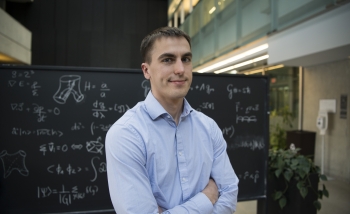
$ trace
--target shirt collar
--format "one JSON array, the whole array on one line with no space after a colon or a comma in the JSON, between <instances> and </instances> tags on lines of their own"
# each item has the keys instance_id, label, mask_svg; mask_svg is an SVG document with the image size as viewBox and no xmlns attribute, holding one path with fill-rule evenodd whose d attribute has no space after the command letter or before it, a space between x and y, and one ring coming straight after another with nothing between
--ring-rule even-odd
<instances>
[{"instance_id":1,"label":"shirt collar","mask_svg":"<svg viewBox=\"0 0 350 214\"><path fill-rule=\"evenodd\" d=\"M168 113L156 99L153 95L151 91L150 90L145 100L145 106L147 110L148 113L152 119L153 120L160 116L164 114L168 114ZM182 114L181 112L181 117L184 117L190 114L193 110L193 109L184 97L184 108Z\"/></svg>"}]
</instances>

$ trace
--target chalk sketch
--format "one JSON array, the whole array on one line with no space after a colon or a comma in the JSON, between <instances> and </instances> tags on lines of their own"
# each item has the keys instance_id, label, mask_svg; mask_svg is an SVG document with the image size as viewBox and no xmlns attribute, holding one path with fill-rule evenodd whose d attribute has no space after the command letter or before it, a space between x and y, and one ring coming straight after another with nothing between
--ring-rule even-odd
<instances>
[{"instance_id":1,"label":"chalk sketch","mask_svg":"<svg viewBox=\"0 0 350 214\"><path fill-rule=\"evenodd\" d=\"M60 83L59 87L57 91L54 95L53 98L57 103L61 104L65 104L71 93L76 102L80 102L84 99L84 95L81 93L80 86L81 77L77 75L65 75L60 77L59 83Z\"/></svg>"},{"instance_id":2,"label":"chalk sketch","mask_svg":"<svg viewBox=\"0 0 350 214\"><path fill-rule=\"evenodd\" d=\"M92 141L86 142L86 148L88 152L93 153L98 153L103 154L103 151L102 150L104 146L101 142L101 137L98 137L96 141Z\"/></svg>"},{"instance_id":3,"label":"chalk sketch","mask_svg":"<svg viewBox=\"0 0 350 214\"><path fill-rule=\"evenodd\" d=\"M13 170L17 170L20 174L24 176L28 176L29 174L29 172L25 165L25 160L26 154L27 153L22 150L20 150L17 152L12 154L8 154L6 150L4 150L0 153L0 157L3 164L4 174L4 178L6 178L11 174Z\"/></svg>"}]
</instances>

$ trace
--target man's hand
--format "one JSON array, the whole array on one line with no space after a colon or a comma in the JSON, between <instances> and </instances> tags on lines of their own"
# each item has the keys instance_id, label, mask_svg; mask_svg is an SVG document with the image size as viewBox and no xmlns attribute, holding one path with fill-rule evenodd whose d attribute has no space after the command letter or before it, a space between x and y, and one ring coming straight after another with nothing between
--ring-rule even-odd
<instances>
[{"instance_id":1,"label":"man's hand","mask_svg":"<svg viewBox=\"0 0 350 214\"><path fill-rule=\"evenodd\" d=\"M162 212L162 208L161 210L160 206L158 206L158 210L159 214L163 213Z\"/></svg>"},{"instance_id":2,"label":"man's hand","mask_svg":"<svg viewBox=\"0 0 350 214\"><path fill-rule=\"evenodd\" d=\"M207 185L203 191L201 192L203 193L207 196L212 203L213 205L217 202L219 195L218 189L216 184L214 180L213 179L209 179L209 181Z\"/></svg>"}]
</instances>

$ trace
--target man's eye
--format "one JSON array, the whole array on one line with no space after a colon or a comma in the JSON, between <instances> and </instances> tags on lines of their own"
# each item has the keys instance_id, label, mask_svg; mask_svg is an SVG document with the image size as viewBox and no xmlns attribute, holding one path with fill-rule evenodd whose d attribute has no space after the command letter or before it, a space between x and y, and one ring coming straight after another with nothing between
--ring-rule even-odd
<instances>
[{"instance_id":1,"label":"man's eye","mask_svg":"<svg viewBox=\"0 0 350 214\"><path fill-rule=\"evenodd\" d=\"M190 62L191 60L191 58L187 57L183 58L183 61L186 62Z\"/></svg>"},{"instance_id":2,"label":"man's eye","mask_svg":"<svg viewBox=\"0 0 350 214\"><path fill-rule=\"evenodd\" d=\"M165 62L171 62L173 60L170 58L166 58L161 61Z\"/></svg>"}]
</instances>

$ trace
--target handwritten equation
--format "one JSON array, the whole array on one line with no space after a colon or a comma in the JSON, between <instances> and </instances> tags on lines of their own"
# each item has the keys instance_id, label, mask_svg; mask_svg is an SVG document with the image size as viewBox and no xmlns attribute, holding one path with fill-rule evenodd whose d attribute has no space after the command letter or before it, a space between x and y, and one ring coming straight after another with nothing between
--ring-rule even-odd
<instances>
[{"instance_id":1,"label":"handwritten equation","mask_svg":"<svg viewBox=\"0 0 350 214\"><path fill-rule=\"evenodd\" d=\"M92 112L93 110L92 116L93 114L93 117L101 119L106 118L105 113L109 111L113 111L119 113L125 113L126 111L130 109L130 107L126 104L114 104L114 106L110 107L105 106L105 103L97 100L91 105L93 105Z\"/></svg>"},{"instance_id":2,"label":"handwritten equation","mask_svg":"<svg viewBox=\"0 0 350 214\"><path fill-rule=\"evenodd\" d=\"M60 115L60 110L58 107L50 108L46 110L45 111L45 107L38 105L40 104L32 103L32 105L27 106L26 107L24 103L10 103L10 107L12 111L27 112L32 113L37 116L37 122L45 122L46 119L48 114L52 114L56 116Z\"/></svg>"},{"instance_id":3,"label":"handwritten equation","mask_svg":"<svg viewBox=\"0 0 350 214\"><path fill-rule=\"evenodd\" d=\"M13 135L22 136L27 136L31 135L40 136L56 136L61 137L63 136L63 132L59 130L49 129L34 129L32 130L19 128L17 127L13 127L12 130L11 134Z\"/></svg>"},{"instance_id":4,"label":"handwritten equation","mask_svg":"<svg viewBox=\"0 0 350 214\"><path fill-rule=\"evenodd\" d=\"M99 90L100 94L99 94L101 98L105 98L107 97L107 93L111 90L110 89L107 84L103 82L98 85L101 87L97 88L96 85L98 84L93 84L89 81L85 81L84 90L84 91L88 91L96 89Z\"/></svg>"},{"instance_id":5,"label":"handwritten equation","mask_svg":"<svg viewBox=\"0 0 350 214\"><path fill-rule=\"evenodd\" d=\"M231 100L233 98L233 94L251 94L251 90L249 86L244 87L240 88L234 87L233 84L229 84L227 87L228 94L228 98Z\"/></svg>"},{"instance_id":6,"label":"handwritten equation","mask_svg":"<svg viewBox=\"0 0 350 214\"><path fill-rule=\"evenodd\" d=\"M202 84L198 84L190 88L190 90L193 90L197 91L204 92L209 95L216 90L209 85L210 84L203 83Z\"/></svg>"},{"instance_id":7,"label":"handwritten equation","mask_svg":"<svg viewBox=\"0 0 350 214\"><path fill-rule=\"evenodd\" d=\"M225 127L222 129L222 132L224 136L229 136L227 137L232 138L235 132L234 126L232 124L231 126Z\"/></svg>"},{"instance_id":8,"label":"handwritten equation","mask_svg":"<svg viewBox=\"0 0 350 214\"><path fill-rule=\"evenodd\" d=\"M113 124L98 124L94 122L91 122L90 127L91 136L92 135L94 135L96 130L100 130L106 132L107 132L112 125ZM74 122L74 123L71 127L71 131L80 131L85 129L86 128L83 122Z\"/></svg>"},{"instance_id":9,"label":"handwritten equation","mask_svg":"<svg viewBox=\"0 0 350 214\"><path fill-rule=\"evenodd\" d=\"M33 97L39 96L39 90L41 87L37 81L29 81L29 79L36 73L32 70L22 71L18 71L14 70L16 71L12 71L11 77L14 78L8 81L8 87L15 88L23 88L25 89L29 87L31 89L32 95ZM23 79L25 80L20 80Z\"/></svg>"},{"instance_id":10,"label":"handwritten equation","mask_svg":"<svg viewBox=\"0 0 350 214\"><path fill-rule=\"evenodd\" d=\"M94 135L94 131L97 130L101 130L105 132L107 132L112 125L113 124L106 124L108 125L102 124L95 124L95 122L92 122L90 126L91 134Z\"/></svg>"},{"instance_id":11,"label":"handwritten equation","mask_svg":"<svg viewBox=\"0 0 350 214\"><path fill-rule=\"evenodd\" d=\"M66 175L70 176L71 175L75 175L84 172L90 172L94 173L90 180L91 182L95 182L97 179L99 174L108 172L107 171L107 169L106 162L100 161L100 157L96 156L92 158L90 162L91 166L90 165L90 169L89 166L73 166L70 164L64 166L59 163L50 165L47 167L47 171L49 174L62 175Z\"/></svg>"},{"instance_id":12,"label":"handwritten equation","mask_svg":"<svg viewBox=\"0 0 350 214\"><path fill-rule=\"evenodd\" d=\"M49 153L62 152L66 152L70 150L80 150L84 147L83 144L77 144L73 143L73 144L69 146L66 144L61 145L53 142L51 142L49 143L40 145L39 149L40 153L41 151L44 157L48 151ZM102 139L103 138L99 137L95 140L93 140L86 142L85 148L88 153L94 153L101 154L102 156L103 152L104 144L102 143Z\"/></svg>"},{"instance_id":13,"label":"handwritten equation","mask_svg":"<svg viewBox=\"0 0 350 214\"><path fill-rule=\"evenodd\" d=\"M241 102L236 102L236 123L244 122L249 123L256 123L258 120L256 115L254 114L259 112L259 104L251 105L242 106Z\"/></svg>"},{"instance_id":14,"label":"handwritten equation","mask_svg":"<svg viewBox=\"0 0 350 214\"><path fill-rule=\"evenodd\" d=\"M198 106L200 107L196 108L197 111L201 111L205 109L206 110L213 110L215 109L214 104L213 102L203 102Z\"/></svg>"},{"instance_id":15,"label":"handwritten equation","mask_svg":"<svg viewBox=\"0 0 350 214\"><path fill-rule=\"evenodd\" d=\"M249 172L247 171L242 174L239 174L237 175L238 177L241 181L244 180L251 180L255 183L257 183L257 182L259 178L259 171L257 170L254 172Z\"/></svg>"},{"instance_id":16,"label":"handwritten equation","mask_svg":"<svg viewBox=\"0 0 350 214\"><path fill-rule=\"evenodd\" d=\"M37 189L37 197L38 199L42 199L50 197L57 195L58 197L58 203L63 205L67 205L67 206L71 205L74 200L79 200L83 199L88 196L94 196L98 193L99 189L100 188L96 185L86 186L83 191L79 191L78 186L73 186L69 191L66 187L65 187L64 183L60 189L54 188L52 188L49 186L42 187L38 186Z\"/></svg>"},{"instance_id":17,"label":"handwritten equation","mask_svg":"<svg viewBox=\"0 0 350 214\"><path fill-rule=\"evenodd\" d=\"M232 144L228 144L227 149L230 150L234 150L240 148L244 148L249 149L252 151L258 150L262 150L266 148L263 137L253 136L236 136Z\"/></svg>"},{"instance_id":18,"label":"handwritten equation","mask_svg":"<svg viewBox=\"0 0 350 214\"><path fill-rule=\"evenodd\" d=\"M149 80L143 80L141 84L141 88L143 89L144 93L144 97L147 97L147 95L151 89L150 83Z\"/></svg>"}]
</instances>

